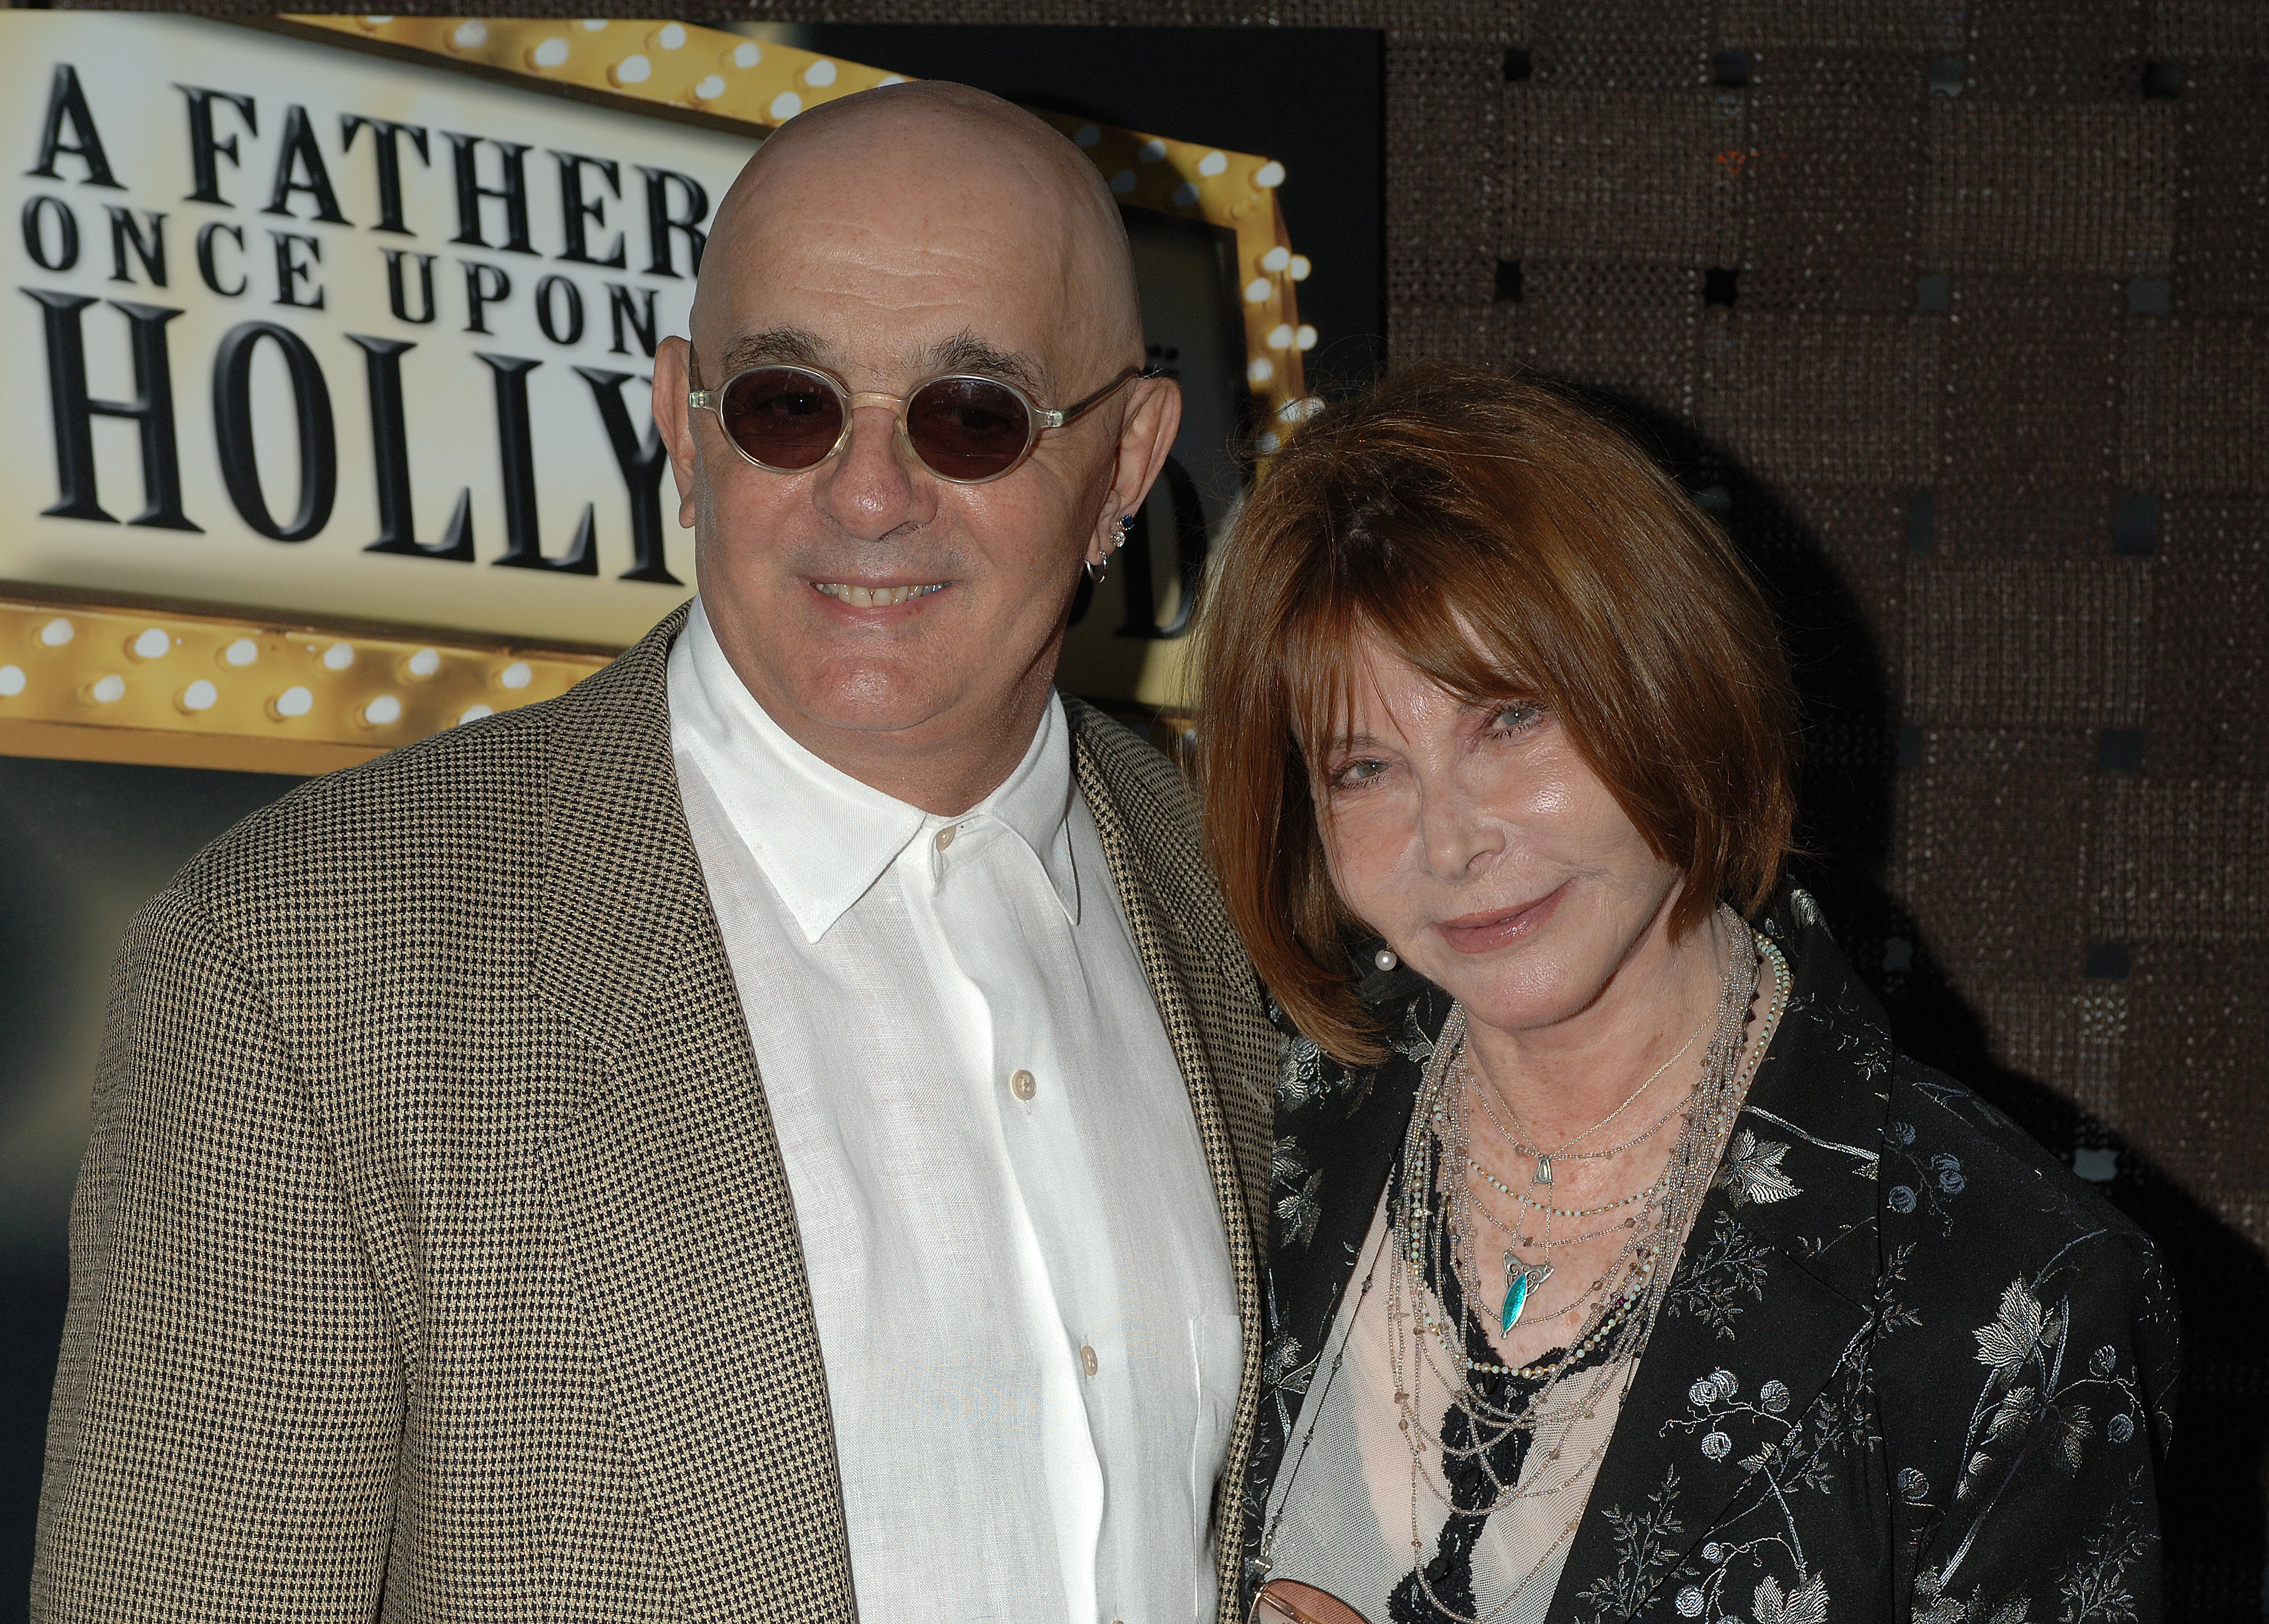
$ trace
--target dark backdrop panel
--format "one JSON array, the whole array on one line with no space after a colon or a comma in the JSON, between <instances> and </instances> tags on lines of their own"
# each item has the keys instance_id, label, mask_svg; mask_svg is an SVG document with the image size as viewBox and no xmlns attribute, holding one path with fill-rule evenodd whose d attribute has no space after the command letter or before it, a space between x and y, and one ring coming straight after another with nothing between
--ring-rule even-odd
<instances>
[{"instance_id":1,"label":"dark backdrop panel","mask_svg":"<svg viewBox=\"0 0 2269 1624\"><path fill-rule=\"evenodd\" d=\"M1282 160L1288 174L1277 195L1294 249L1312 261L1313 274L1297 289L1301 321L1318 328L1319 346L1305 358L1311 387L1344 387L1368 380L1384 360L1382 153L1383 37L1375 28L1044 27L951 24L852 24L828 22L793 29L796 45L915 77L959 80L1022 103Z\"/></svg>"}]
</instances>

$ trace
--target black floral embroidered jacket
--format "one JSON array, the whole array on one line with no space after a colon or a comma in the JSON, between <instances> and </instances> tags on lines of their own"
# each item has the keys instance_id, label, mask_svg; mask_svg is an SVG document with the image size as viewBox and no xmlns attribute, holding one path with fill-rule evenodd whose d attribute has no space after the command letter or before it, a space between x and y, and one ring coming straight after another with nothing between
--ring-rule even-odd
<instances>
[{"instance_id":1,"label":"black floral embroidered jacket","mask_svg":"<svg viewBox=\"0 0 2269 1624\"><path fill-rule=\"evenodd\" d=\"M1852 975L1807 894L1785 886L1760 924L1786 952L1794 976L1787 1015L1760 1069L1674 1278L1548 1613L1548 1624L1639 1619L1710 1624L2151 1624L2162 1616L2155 1475L2166 1457L2177 1361L2177 1310L2150 1241L1989 1104L1893 1048L1880 1007ZM1296 1037L1278 1083L1263 1436L1245 1502L1248 1589L1257 1581L1262 1515L1304 1393L1405 1130L1421 1072L1450 1000L1407 971L1369 978L1362 991L1400 1030L1387 1063L1349 1072Z\"/></svg>"}]
</instances>

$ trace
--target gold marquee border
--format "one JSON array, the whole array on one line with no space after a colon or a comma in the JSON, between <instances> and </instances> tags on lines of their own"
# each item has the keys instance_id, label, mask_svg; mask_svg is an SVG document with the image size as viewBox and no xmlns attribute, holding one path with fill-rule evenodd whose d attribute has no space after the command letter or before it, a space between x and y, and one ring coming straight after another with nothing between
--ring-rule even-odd
<instances>
[{"instance_id":1,"label":"gold marquee border","mask_svg":"<svg viewBox=\"0 0 2269 1624\"><path fill-rule=\"evenodd\" d=\"M282 616L263 617L162 604L147 608L27 595L0 596L0 754L306 774L347 766L467 720L556 696L606 663L612 655L394 629L366 629Z\"/></svg>"},{"instance_id":2,"label":"gold marquee border","mask_svg":"<svg viewBox=\"0 0 2269 1624\"><path fill-rule=\"evenodd\" d=\"M0 583L0 755L308 774L347 766L469 720L554 697L607 662L610 653L408 628L358 628L306 616L129 601ZM767 133L808 108L905 77L817 53L669 19L555 19L297 15L249 24L317 42L360 46L429 65L447 65L637 112ZM1275 426L1310 411L1301 358L1316 336L1298 321L1296 284L1308 275L1308 261L1292 252L1275 195L1284 166L1272 159L1039 111L1090 155L1122 203L1223 227L1234 235L1251 389L1268 415L1253 447L1263 458L1275 449Z\"/></svg>"}]
</instances>

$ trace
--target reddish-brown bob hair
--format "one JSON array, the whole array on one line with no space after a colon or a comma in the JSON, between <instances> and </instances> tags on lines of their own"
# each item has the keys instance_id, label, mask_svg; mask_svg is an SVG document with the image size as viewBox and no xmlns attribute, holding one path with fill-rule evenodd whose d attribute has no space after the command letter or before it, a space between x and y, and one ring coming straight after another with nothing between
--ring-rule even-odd
<instances>
[{"instance_id":1,"label":"reddish-brown bob hair","mask_svg":"<svg viewBox=\"0 0 2269 1624\"><path fill-rule=\"evenodd\" d=\"M1346 721L1357 637L1367 632L1460 699L1479 705L1522 699L1544 704L1655 853L1681 872L1671 930L1681 936L1725 897L1752 914L1769 897L1790 843L1792 818L1793 694L1770 611L1725 535L1622 433L1539 382L1430 364L1407 369L1310 420L1275 459L1209 571L1201 653L1203 715L1199 749L1206 836L1233 919L1261 977L1300 1029L1338 1059L1364 1063L1385 1052L1366 1008L1356 995L1347 939L1360 927L1330 883L1311 773Z\"/></svg>"}]
</instances>

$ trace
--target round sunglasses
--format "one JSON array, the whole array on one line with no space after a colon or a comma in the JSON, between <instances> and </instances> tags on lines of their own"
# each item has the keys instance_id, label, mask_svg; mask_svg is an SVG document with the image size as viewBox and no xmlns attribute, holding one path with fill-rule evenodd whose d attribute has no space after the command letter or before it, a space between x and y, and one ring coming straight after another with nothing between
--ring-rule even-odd
<instances>
[{"instance_id":1,"label":"round sunglasses","mask_svg":"<svg viewBox=\"0 0 2269 1624\"><path fill-rule=\"evenodd\" d=\"M769 472L793 473L810 469L840 452L849 440L854 411L865 404L892 406L900 436L923 466L941 480L965 485L987 483L1009 474L1028 457L1042 432L1072 423L1144 372L1130 365L1103 388L1065 409L1041 408L1015 385L990 377L950 374L928 379L903 395L848 390L830 373L799 365L770 363L735 373L718 390L693 389L688 395L691 409L714 410L725 435L745 461Z\"/></svg>"}]
</instances>

